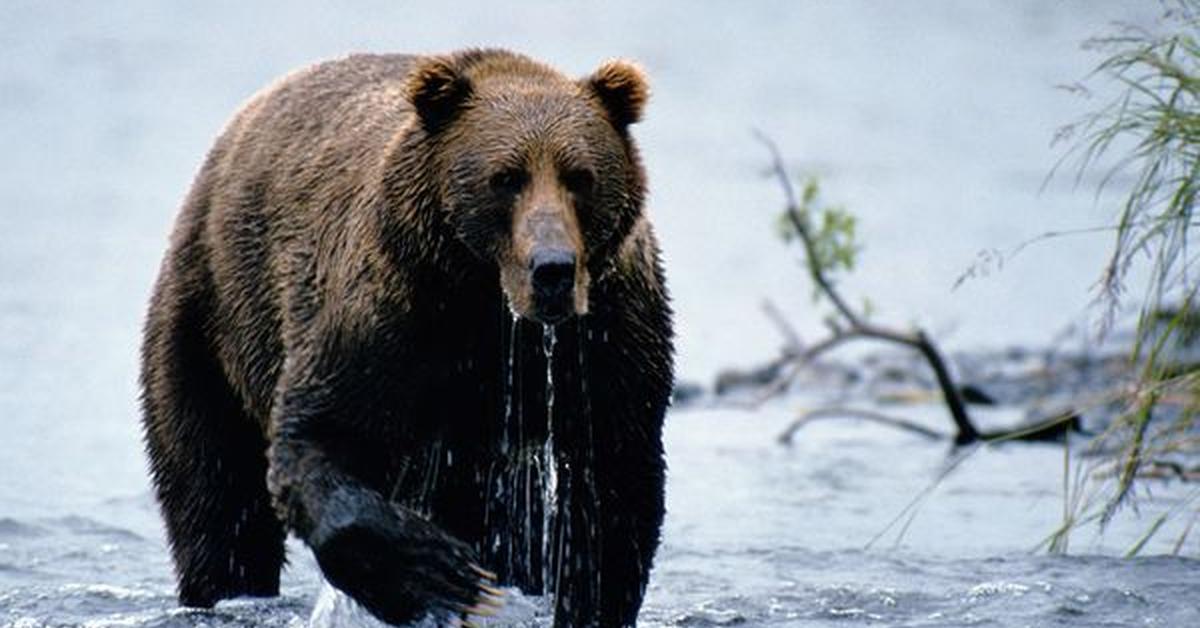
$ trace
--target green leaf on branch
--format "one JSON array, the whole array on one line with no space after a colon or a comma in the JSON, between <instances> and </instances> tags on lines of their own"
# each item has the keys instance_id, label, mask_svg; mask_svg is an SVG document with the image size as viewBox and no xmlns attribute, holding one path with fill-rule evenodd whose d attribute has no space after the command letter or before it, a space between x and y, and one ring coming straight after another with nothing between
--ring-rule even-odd
<instances>
[{"instance_id":1,"label":"green leaf on branch","mask_svg":"<svg viewBox=\"0 0 1200 628\"><path fill-rule=\"evenodd\" d=\"M822 204L819 180L813 176L804 180L798 206L786 209L779 217L777 227L781 236L786 243L807 238L809 245L806 250L811 271L823 275L832 281L839 272L853 270L861 246L856 239L857 218L842 206ZM814 293L814 301L821 296L818 288Z\"/></svg>"}]
</instances>

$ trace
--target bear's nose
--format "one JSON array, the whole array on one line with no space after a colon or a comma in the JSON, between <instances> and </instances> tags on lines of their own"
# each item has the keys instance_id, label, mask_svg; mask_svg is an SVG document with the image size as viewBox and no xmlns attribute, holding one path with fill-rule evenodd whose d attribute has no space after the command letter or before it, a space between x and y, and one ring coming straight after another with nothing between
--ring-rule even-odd
<instances>
[{"instance_id":1,"label":"bear's nose","mask_svg":"<svg viewBox=\"0 0 1200 628\"><path fill-rule=\"evenodd\" d=\"M531 281L536 305L541 317L550 322L563 317L571 310L575 275L575 256L572 251L560 249L549 249L535 252L531 258Z\"/></svg>"}]
</instances>

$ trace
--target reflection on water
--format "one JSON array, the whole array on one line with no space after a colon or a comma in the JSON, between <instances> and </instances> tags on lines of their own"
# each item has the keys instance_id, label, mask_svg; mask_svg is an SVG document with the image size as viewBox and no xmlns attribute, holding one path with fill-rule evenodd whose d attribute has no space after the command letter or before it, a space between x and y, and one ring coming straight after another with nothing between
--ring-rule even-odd
<instances>
[{"instance_id":1,"label":"reflection on water","mask_svg":"<svg viewBox=\"0 0 1200 628\"><path fill-rule=\"evenodd\" d=\"M655 96L639 134L652 180L652 211L664 245L680 326L680 368L685 377L706 377L725 364L755 362L780 342L759 314L758 301L769 294L806 331L820 328L791 252L771 239L779 193L760 175L766 159L748 131L758 126L776 138L797 168L822 174L829 194L859 213L866 249L845 294L868 294L890 321L917 320L949 335L950 347L1043 341L1078 311L1103 256L1103 240L1073 239L1031 249L1003 272L951 293L949 286L982 247L1009 245L1042 231L1103 223L1089 196L1059 185L1036 193L1056 154L1047 145L1054 129L1088 106L1052 87L1083 76L1093 61L1075 46L1113 19L1144 21L1157 10L1151 2L1030 2L889 4L803 2L700 8L692 3L525 4L502 9L481 1L422 7L391 3L274 5L222 2L191 6L129 1L90 11L65 3L6 2L0 17L0 283L0 626L87 625L196 626L303 626L321 588L308 551L294 545L281 599L231 602L207 612L176 610L169 561L147 481L137 422L136 355L141 317L174 212L207 146L235 105L275 77L299 65L352 50L444 50L470 44L510 45L581 75L615 53L638 58L652 75ZM643 618L644 625L958 625L971 624L1200 625L1194 564L1178 559L1036 558L1025 555L1057 522L1062 455L1053 446L981 450L925 501L898 541L893 531L867 552L861 548L936 476L945 458L940 446L847 423L814 426L792 450L772 442L799 400L752 414L724 411L676 411L668 423L669 515ZM1073 551L1118 555L1155 514L1124 517L1104 537L1073 539ZM1166 529L1151 551L1164 552L1180 531Z\"/></svg>"}]
</instances>

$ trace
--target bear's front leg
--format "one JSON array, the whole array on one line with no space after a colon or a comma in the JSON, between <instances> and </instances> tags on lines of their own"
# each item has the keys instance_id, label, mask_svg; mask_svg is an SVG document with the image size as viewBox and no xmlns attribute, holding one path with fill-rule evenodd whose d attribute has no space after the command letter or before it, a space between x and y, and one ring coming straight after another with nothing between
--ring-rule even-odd
<instances>
[{"instance_id":1,"label":"bear's front leg","mask_svg":"<svg viewBox=\"0 0 1200 628\"><path fill-rule=\"evenodd\" d=\"M656 438L640 441L622 438L619 447L613 439L597 436L598 453L565 453L559 465L559 510L552 539L550 585L555 598L555 626L611 628L635 625L659 539L664 510L664 489L665 473L661 445Z\"/></svg>"},{"instance_id":2,"label":"bear's front leg","mask_svg":"<svg viewBox=\"0 0 1200 628\"><path fill-rule=\"evenodd\" d=\"M660 541L660 531L665 511L664 502L665 466L660 439L656 435L646 441L624 443L622 455L601 459L605 462L596 469L596 488L600 498L598 517L600 534L600 626L634 626L647 585L654 557Z\"/></svg>"},{"instance_id":3,"label":"bear's front leg","mask_svg":"<svg viewBox=\"0 0 1200 628\"><path fill-rule=\"evenodd\" d=\"M486 585L492 575L477 566L473 550L417 513L393 503L342 469L316 441L278 435L270 450L269 486L288 527L310 546L326 579L383 621L394 624L407 623L431 613L441 622L449 622L452 617L486 613L495 590Z\"/></svg>"},{"instance_id":4,"label":"bear's front leg","mask_svg":"<svg viewBox=\"0 0 1200 628\"><path fill-rule=\"evenodd\" d=\"M641 273L616 273L594 287L595 312L580 323L586 339L583 375L587 384L589 418L581 423L587 431L578 442L593 444L583 456L592 460L585 482L575 487L576 494L587 494L582 503L595 503L594 527L588 532L597 539L598 573L592 580L598 588L596 621L572 623L565 618L578 617L579 611L558 604L558 625L635 626L659 541L664 514L665 461L661 434L673 378L670 318L659 275L655 268L644 268ZM576 596L587 602L587 595Z\"/></svg>"}]
</instances>

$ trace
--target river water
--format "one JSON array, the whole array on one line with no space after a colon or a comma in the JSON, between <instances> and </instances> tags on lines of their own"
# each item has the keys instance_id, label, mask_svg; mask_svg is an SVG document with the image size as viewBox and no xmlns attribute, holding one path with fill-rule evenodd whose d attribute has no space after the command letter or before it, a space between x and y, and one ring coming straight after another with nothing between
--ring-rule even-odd
<instances>
[{"instance_id":1,"label":"river water","mask_svg":"<svg viewBox=\"0 0 1200 628\"><path fill-rule=\"evenodd\" d=\"M439 6L367 1L339 7L314 2L189 4L141 1L95 5L10 0L0 9L0 322L0 626L301 626L355 614L325 593L308 551L294 545L280 599L228 602L209 612L177 610L162 529L149 491L137 420L136 356L141 317L174 212L208 144L238 103L271 79L303 63L356 50L440 51L467 45L508 45L581 75L613 54L640 59L652 77L655 97L638 130L652 184L651 211L661 234L678 315L680 374L704 381L725 365L755 363L777 350L780 338L758 310L769 295L803 333L820 334L821 310L812 306L794 255L772 236L780 194L763 175L767 159L751 128L774 136L795 169L822 175L828 195L858 213L865 247L855 274L840 285L852 299L869 294L883 320L922 323L954 349L1043 344L1083 314L1106 244L1102 237L1066 238L1030 248L999 272L953 291L950 285L983 248L1010 246L1044 231L1102 225L1107 215L1088 191L1042 180L1061 152L1048 146L1055 129L1095 105L1054 87L1083 77L1096 59L1077 46L1116 19L1145 24L1159 12L1154 2L863 2L526 4L503 8L475 0ZM1173 516L1136 560L1119 559L1161 512L1196 506L1192 486L1151 484L1155 500L1122 512L1105 532L1087 527L1072 537L1069 558L1031 551L1062 519L1064 454L1060 446L1027 445L980 449L956 463L943 444L848 421L813 424L788 448L774 437L811 398L800 395L753 412L712 406L672 411L665 436L670 472L663 544L640 621L645 625L914 626L1200 626L1200 545L1189 537L1179 558L1170 556L1189 516ZM537 600L511 599L508 623L539 622ZM941 408L918 404L902 410L918 420L944 428ZM1022 410L1004 407L982 416L990 425L1013 423ZM950 464L954 472L926 493Z\"/></svg>"}]
</instances>

